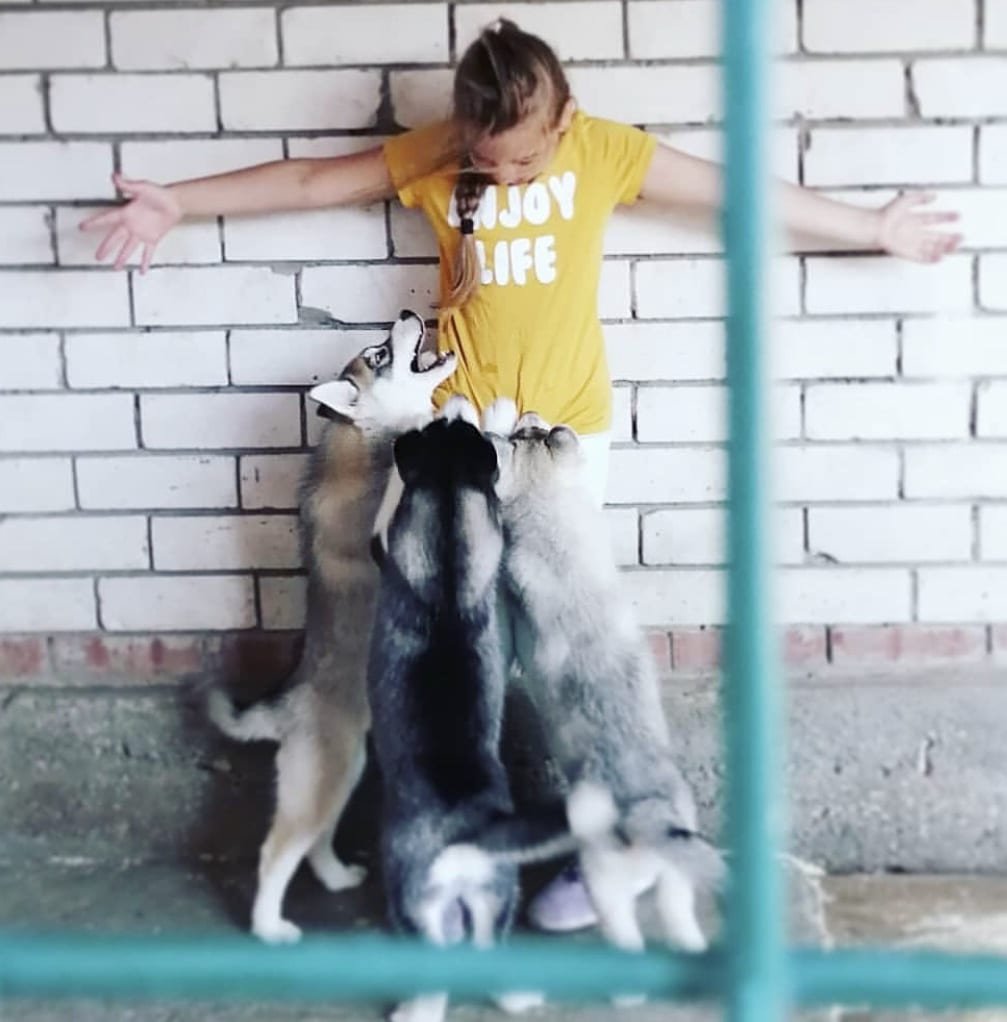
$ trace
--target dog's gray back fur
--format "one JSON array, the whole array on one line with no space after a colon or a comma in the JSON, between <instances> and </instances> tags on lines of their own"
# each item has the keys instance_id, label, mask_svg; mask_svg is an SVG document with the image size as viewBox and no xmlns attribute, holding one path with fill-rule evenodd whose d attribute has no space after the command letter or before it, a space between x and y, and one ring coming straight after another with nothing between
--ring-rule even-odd
<instances>
[{"instance_id":1,"label":"dog's gray back fur","mask_svg":"<svg viewBox=\"0 0 1007 1022\"><path fill-rule=\"evenodd\" d=\"M497 754L506 682L496 606L502 539L494 490L495 458L492 446L467 422L437 420L423 431L404 435L396 444L396 457L405 488L388 528L369 669L369 691L374 714L375 749L385 782L383 842L384 879L391 923L401 931L431 933L424 913L431 902L431 865L446 845L467 840L512 808L507 779ZM490 884L497 934L509 927L516 895L516 874L513 865L499 865ZM460 939L463 928L465 893L443 902L454 918L438 920L447 939Z\"/></svg>"},{"instance_id":2,"label":"dog's gray back fur","mask_svg":"<svg viewBox=\"0 0 1007 1022\"><path fill-rule=\"evenodd\" d=\"M611 792L621 813L620 828L631 838L658 845L667 834L696 831L696 811L692 793L672 758L656 673L646 641L627 604L611 554L603 516L582 486L577 440L571 430L527 428L517 430L501 457L501 491L507 552L504 561L506 603L512 617L517 655L528 677L527 690L544 718L552 749L568 782L597 781Z\"/></svg>"}]
</instances>

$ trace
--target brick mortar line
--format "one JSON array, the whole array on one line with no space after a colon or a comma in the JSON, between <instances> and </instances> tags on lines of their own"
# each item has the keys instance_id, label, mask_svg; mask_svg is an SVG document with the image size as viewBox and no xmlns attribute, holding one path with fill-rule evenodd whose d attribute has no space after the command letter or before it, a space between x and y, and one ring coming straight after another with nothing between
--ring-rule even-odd
<instances>
[{"instance_id":1,"label":"brick mortar line","mask_svg":"<svg viewBox=\"0 0 1007 1022\"><path fill-rule=\"evenodd\" d=\"M100 567L22 571L0 570L0 581L8 582L78 580L158 580L211 578L216 579L255 579L256 573L263 572L268 577L303 576L305 568L299 563L276 567L252 565L237 567L203 568L112 568ZM976 562L967 559L954 561L882 561L811 563L781 562L773 566L778 575L828 573L834 575L852 575L869 573L916 577L918 571L965 570L976 576L990 570L1007 573L1007 559ZM620 573L629 576L668 575L725 574L727 564L661 562L657 563L619 565ZM948 623L968 624L973 621ZM859 622L865 626L875 622Z\"/></svg>"},{"instance_id":2,"label":"brick mortar line","mask_svg":"<svg viewBox=\"0 0 1007 1022\"><path fill-rule=\"evenodd\" d=\"M78 76L155 75L196 77L223 74L234 76L294 72L318 73L356 71L396 74L441 73L453 71L458 60L354 61L339 63L259 63L236 66L221 63L195 67L156 66L122 68L111 63L110 37L107 41L106 63L81 65L37 64L0 67L0 75L44 72ZM881 64L960 61L981 63L1007 54L1007 45L993 48L896 48L881 50L789 50L773 53L773 67L858 64ZM575 57L563 61L564 68L571 71L598 70L646 70L666 68L694 68L719 70L723 59L715 53L658 57ZM214 8L204 2L197 6L148 7L136 5L108 8L77 4L67 8L52 4L0 5L0 14L99 14L106 17L116 13L140 14L150 11L168 11L181 14L199 14L208 10L235 11L233 3ZM257 3L251 0L238 9L254 6L279 13L300 6L283 3ZM343 6L318 3L329 8Z\"/></svg>"}]
</instances>

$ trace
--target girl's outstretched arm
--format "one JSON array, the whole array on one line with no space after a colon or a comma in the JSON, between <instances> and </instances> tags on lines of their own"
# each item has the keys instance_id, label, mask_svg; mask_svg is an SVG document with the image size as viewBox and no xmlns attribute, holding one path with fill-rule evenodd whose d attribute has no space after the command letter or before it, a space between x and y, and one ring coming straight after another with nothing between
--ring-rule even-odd
<instances>
[{"instance_id":1,"label":"girl's outstretched arm","mask_svg":"<svg viewBox=\"0 0 1007 1022\"><path fill-rule=\"evenodd\" d=\"M141 272L149 267L153 252L160 239L183 218L309 209L381 200L393 196L394 190L382 149L377 147L361 153L338 157L275 161L224 174L178 182L166 186L147 181L128 180L117 174L112 179L128 202L92 216L82 222L80 228L105 230L95 256L100 262L116 250L115 267L122 270L132 253L142 245Z\"/></svg>"},{"instance_id":2,"label":"girl's outstretched arm","mask_svg":"<svg viewBox=\"0 0 1007 1022\"><path fill-rule=\"evenodd\" d=\"M830 199L794 184L780 182L777 200L782 221L790 232L871 249L880 249L893 255L919 262L935 262L956 249L962 240L962 235L937 229L938 225L958 220L958 213L925 211L919 208L933 200L933 194L921 192L904 193L878 209L869 209ZM691 210L712 210L720 207L721 196L721 167L716 163L695 157L664 145L658 145L644 181L641 196L646 199Z\"/></svg>"}]
</instances>

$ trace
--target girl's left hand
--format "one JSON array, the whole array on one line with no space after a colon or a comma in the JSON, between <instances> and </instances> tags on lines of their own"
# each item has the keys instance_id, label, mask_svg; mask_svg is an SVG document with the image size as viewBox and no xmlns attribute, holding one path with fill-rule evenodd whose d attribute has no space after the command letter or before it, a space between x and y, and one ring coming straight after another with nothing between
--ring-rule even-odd
<instances>
[{"instance_id":1,"label":"girl's left hand","mask_svg":"<svg viewBox=\"0 0 1007 1022\"><path fill-rule=\"evenodd\" d=\"M917 262L934 263L958 248L964 237L959 233L949 233L932 229L935 225L957 221L960 215L955 212L925 212L916 208L933 202L936 197L934 193L914 191L901 194L878 210L878 229L877 240L880 247L889 254Z\"/></svg>"}]
</instances>

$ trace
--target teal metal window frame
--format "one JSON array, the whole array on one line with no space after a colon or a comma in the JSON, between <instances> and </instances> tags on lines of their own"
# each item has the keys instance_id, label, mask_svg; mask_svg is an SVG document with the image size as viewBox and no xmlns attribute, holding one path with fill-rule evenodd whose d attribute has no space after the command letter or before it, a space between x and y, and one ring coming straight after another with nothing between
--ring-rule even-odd
<instances>
[{"instance_id":1,"label":"teal metal window frame","mask_svg":"<svg viewBox=\"0 0 1007 1022\"><path fill-rule=\"evenodd\" d=\"M724 0L724 71L726 135L724 234L727 254L729 423L729 527L728 620L724 712L728 770L727 835L732 857L723 942L707 953L689 956L656 949L633 956L607 947L525 938L489 952L467 947L440 949L388 936L310 937L294 947L265 947L248 936L226 938L0 934L0 997L186 998L391 1000L424 991L445 990L464 998L510 989L535 989L557 999L597 1000L615 993L644 993L657 998L724 1000L730 1022L778 1022L797 1004L855 1004L968 1008L1007 1003L1007 957L876 950L788 950L783 933L782 881L777 865L785 802L777 759L781 743L780 683L770 587L772 575L764 541L768 511L765 366L767 233L771 198L764 149L770 0Z\"/></svg>"}]
</instances>

